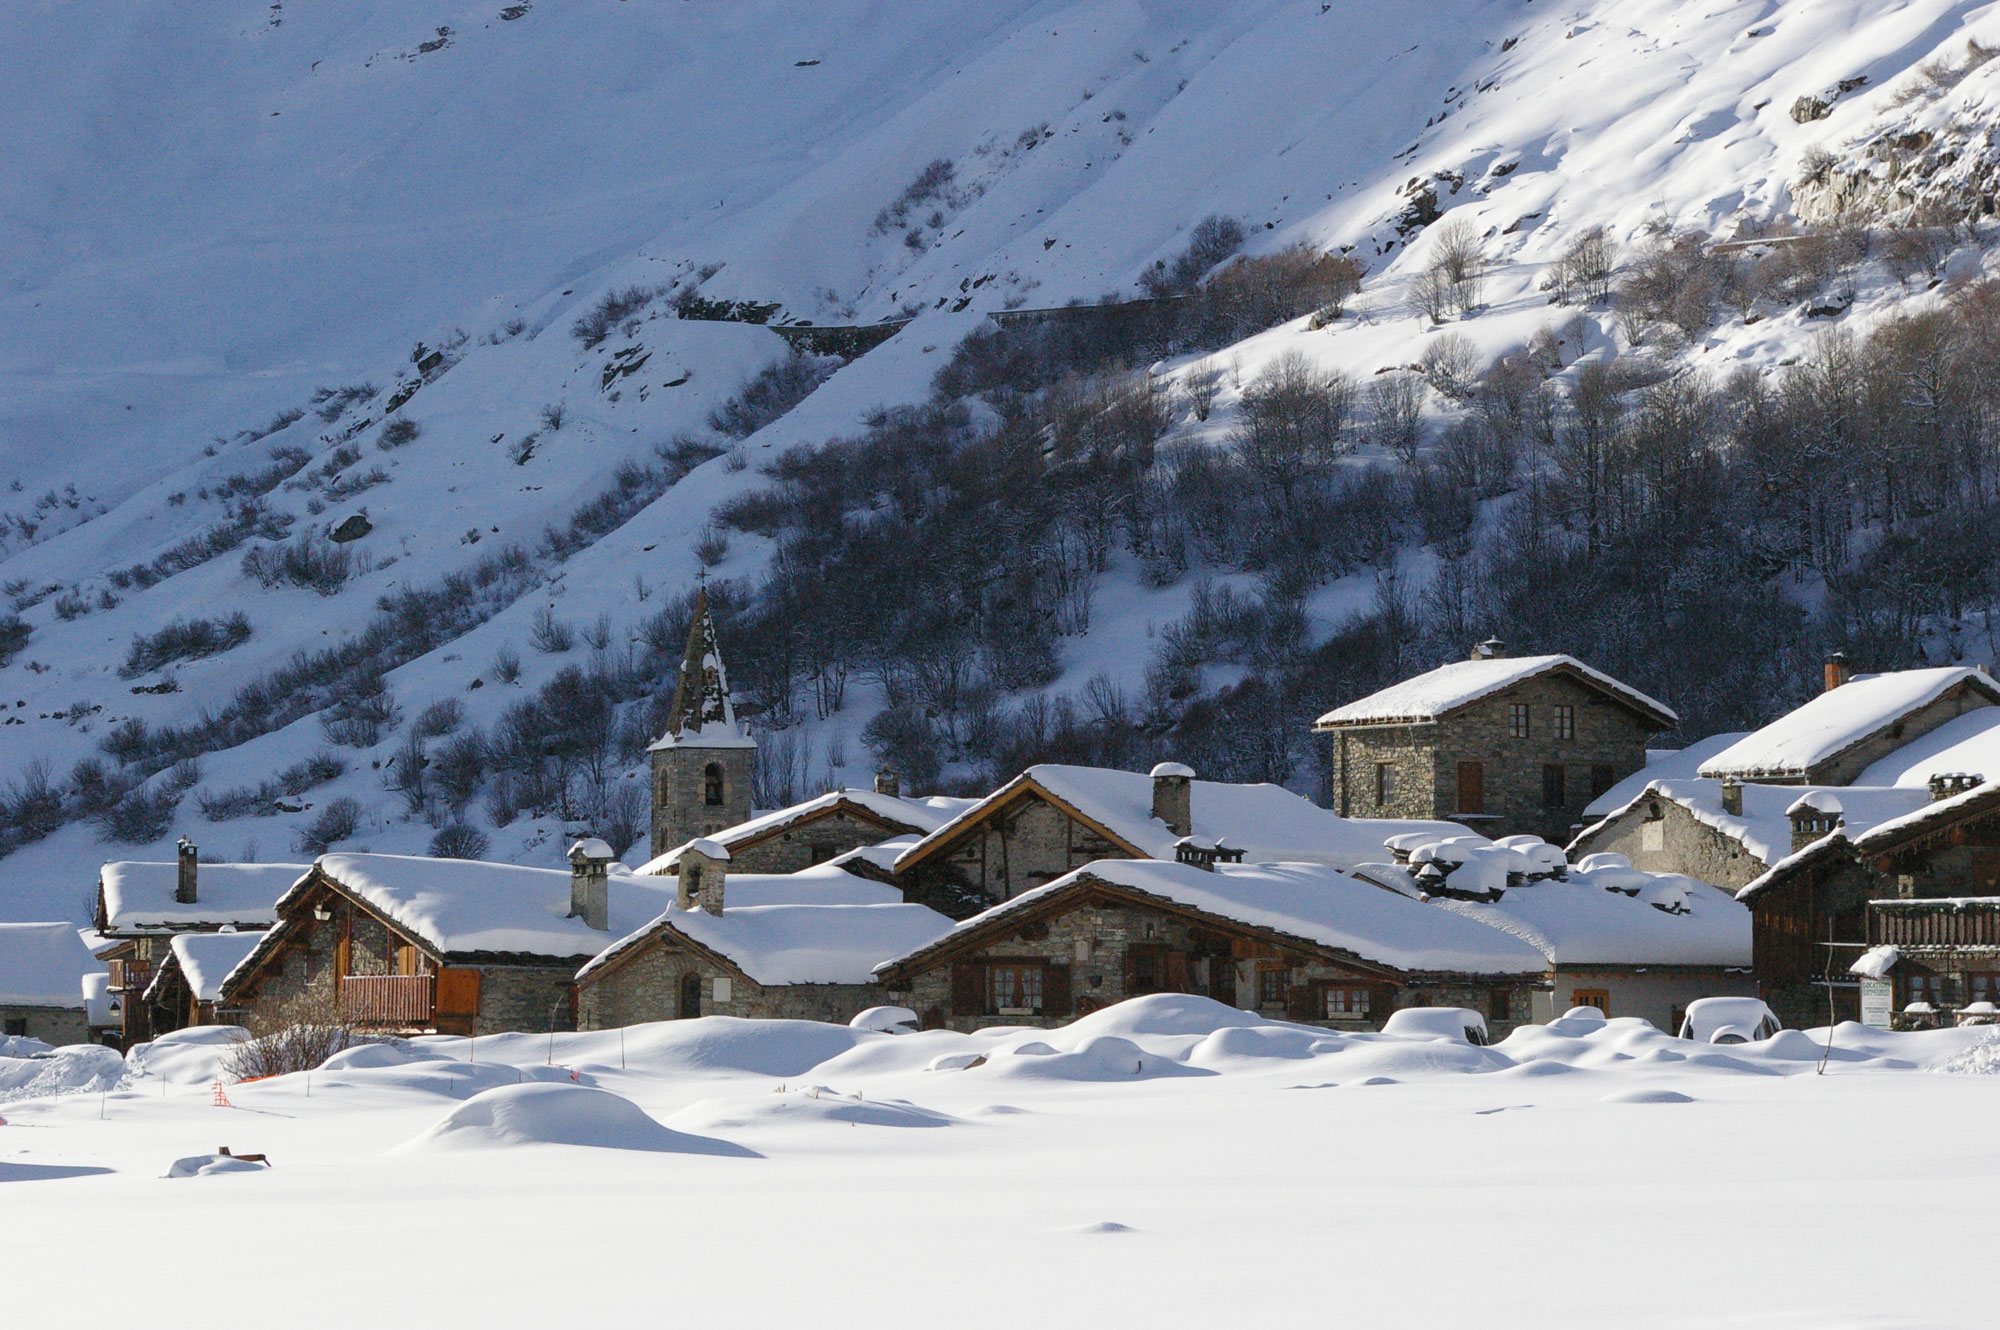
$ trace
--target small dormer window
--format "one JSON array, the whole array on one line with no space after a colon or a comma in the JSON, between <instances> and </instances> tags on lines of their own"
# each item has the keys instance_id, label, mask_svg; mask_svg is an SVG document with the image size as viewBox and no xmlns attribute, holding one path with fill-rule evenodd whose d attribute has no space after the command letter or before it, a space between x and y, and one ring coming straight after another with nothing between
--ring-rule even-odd
<instances>
[{"instance_id":1,"label":"small dormer window","mask_svg":"<svg viewBox=\"0 0 2000 1330\"><path fill-rule=\"evenodd\" d=\"M704 803L708 806L722 806L725 802L725 778L720 764L711 762L704 767L703 776Z\"/></svg>"}]
</instances>

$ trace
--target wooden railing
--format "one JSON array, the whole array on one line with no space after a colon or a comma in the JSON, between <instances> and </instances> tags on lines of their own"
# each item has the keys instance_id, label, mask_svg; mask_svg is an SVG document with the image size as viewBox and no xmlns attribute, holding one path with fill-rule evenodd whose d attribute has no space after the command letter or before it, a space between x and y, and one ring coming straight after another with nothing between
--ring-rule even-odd
<instances>
[{"instance_id":1,"label":"wooden railing","mask_svg":"<svg viewBox=\"0 0 2000 1330\"><path fill-rule=\"evenodd\" d=\"M344 1013L350 1021L363 1025L404 1026L426 1026L432 1023L434 1015L434 978L430 973L410 976L350 975L341 978L340 995Z\"/></svg>"},{"instance_id":2,"label":"wooden railing","mask_svg":"<svg viewBox=\"0 0 2000 1330\"><path fill-rule=\"evenodd\" d=\"M123 960L112 960L107 963L109 974L109 988L114 991L126 993L141 993L149 986L153 973L152 966L148 961L127 959Z\"/></svg>"},{"instance_id":3,"label":"wooden railing","mask_svg":"<svg viewBox=\"0 0 2000 1330\"><path fill-rule=\"evenodd\" d=\"M1869 941L1874 944L1891 944L1908 947L1939 946L2000 946L2000 901L1985 900L1962 902L1950 900L1934 901L1913 900L1872 902L1869 912Z\"/></svg>"}]
</instances>

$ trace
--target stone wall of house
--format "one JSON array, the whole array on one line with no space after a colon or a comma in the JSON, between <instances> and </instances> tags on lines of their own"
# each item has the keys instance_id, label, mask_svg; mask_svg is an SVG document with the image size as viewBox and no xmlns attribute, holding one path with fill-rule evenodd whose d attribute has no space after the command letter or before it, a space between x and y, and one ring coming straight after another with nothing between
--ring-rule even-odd
<instances>
[{"instance_id":1,"label":"stone wall of house","mask_svg":"<svg viewBox=\"0 0 2000 1330\"><path fill-rule=\"evenodd\" d=\"M927 1027L947 1027L964 1031L1003 1025L1054 1026L1127 998L1160 991L1188 991L1275 1018L1303 1021L1333 1029L1378 1029L1390 1011L1404 1006L1467 1006L1488 1016L1496 1036L1531 1018L1533 978L1497 980L1492 984L1398 983L1343 967L1307 953L1284 953L1268 948L1237 946L1181 916L1135 904L1085 901L1049 920L1025 923L1015 937L992 943L978 953L913 974L906 988L892 990L887 1000L915 1009ZM954 999L954 970L960 965L982 966L1008 963L1039 964L1066 975L1070 1006L1055 1004L1045 986L1043 1010L1029 1013L990 1011L982 974L980 1010L960 1010ZM1366 1017L1327 1015L1323 1001L1299 998L1328 986L1369 989L1372 1007ZM1260 971L1282 971L1284 997L1271 1005L1261 1003ZM1151 976L1133 963L1135 950L1151 949Z\"/></svg>"},{"instance_id":2,"label":"stone wall of house","mask_svg":"<svg viewBox=\"0 0 2000 1330\"><path fill-rule=\"evenodd\" d=\"M1343 816L1361 818L1439 818L1439 786L1433 726L1383 726L1339 732L1336 737L1333 807ZM1388 799L1378 799L1378 769L1381 765L1395 769Z\"/></svg>"},{"instance_id":3,"label":"stone wall of house","mask_svg":"<svg viewBox=\"0 0 2000 1330\"><path fill-rule=\"evenodd\" d=\"M761 874L790 874L855 849L878 843L900 833L883 829L878 825L843 810L823 815L743 849L731 848L731 872Z\"/></svg>"},{"instance_id":4,"label":"stone wall of house","mask_svg":"<svg viewBox=\"0 0 2000 1330\"><path fill-rule=\"evenodd\" d=\"M905 890L905 897L960 919L1064 875L1094 860L1129 858L1123 851L1047 801L1031 796L969 828L918 866Z\"/></svg>"},{"instance_id":5,"label":"stone wall of house","mask_svg":"<svg viewBox=\"0 0 2000 1330\"><path fill-rule=\"evenodd\" d=\"M11 1004L0 1004L0 1033L21 1034L58 1047L90 1042L90 1033L85 1012L81 1009L73 1009Z\"/></svg>"},{"instance_id":6,"label":"stone wall of house","mask_svg":"<svg viewBox=\"0 0 2000 1330\"><path fill-rule=\"evenodd\" d=\"M1578 1004L1580 995L1592 989L1606 994L1611 1018L1641 1017L1668 1034L1677 1032L1681 1013L1696 999L1714 996L1758 996L1758 984L1747 968L1655 966L1643 967L1557 966L1552 988L1537 992L1533 1019L1540 1024L1556 1018Z\"/></svg>"},{"instance_id":7,"label":"stone wall of house","mask_svg":"<svg viewBox=\"0 0 2000 1330\"><path fill-rule=\"evenodd\" d=\"M708 836L751 819L751 797L754 748L702 748L677 746L652 751L651 853L657 857L697 836ZM713 805L706 802L705 769L711 762L721 767L723 775L723 801Z\"/></svg>"},{"instance_id":8,"label":"stone wall of house","mask_svg":"<svg viewBox=\"0 0 2000 1330\"><path fill-rule=\"evenodd\" d=\"M1844 753L1811 769L1803 780L1805 784L1843 785L1853 783L1868 766L1959 715L1992 704L1984 695L1962 683L1933 702L1908 714L1895 725ZM2000 772L1980 774L2000 780Z\"/></svg>"},{"instance_id":9,"label":"stone wall of house","mask_svg":"<svg viewBox=\"0 0 2000 1330\"><path fill-rule=\"evenodd\" d=\"M1733 890L1743 887L1769 867L1734 838L1697 819L1688 809L1670 799L1647 799L1621 815L1604 821L1574 842L1569 850L1572 861L1593 852L1614 852L1626 855L1635 866L1649 871L1680 873ZM1659 809L1659 819L1652 819L1652 809Z\"/></svg>"},{"instance_id":10,"label":"stone wall of house","mask_svg":"<svg viewBox=\"0 0 2000 1330\"><path fill-rule=\"evenodd\" d=\"M534 1033L575 1029L569 987L580 963L547 966L479 966L481 978L476 1033L481 1035L514 1031Z\"/></svg>"},{"instance_id":11,"label":"stone wall of house","mask_svg":"<svg viewBox=\"0 0 2000 1330\"><path fill-rule=\"evenodd\" d=\"M763 986L750 982L672 937L656 937L600 978L591 976L578 989L578 1027L587 1031L679 1018L681 985L688 974L699 976L700 1016L720 1015L750 1018L812 1020L844 1024L861 1011L889 1000L883 989L873 984L810 984ZM717 980L726 981L727 998L718 997Z\"/></svg>"},{"instance_id":12,"label":"stone wall of house","mask_svg":"<svg viewBox=\"0 0 2000 1330\"><path fill-rule=\"evenodd\" d=\"M1567 677L1543 675L1502 691L1429 725L1369 727L1344 730L1337 738L1336 775L1338 806L1346 815L1439 818L1459 821L1489 835L1533 834L1557 844L1566 843L1585 806L1604 788L1643 766L1649 731L1633 712ZM1477 760L1483 767L1483 813L1464 808L1458 787L1460 762ZM1396 797L1379 807L1375 801L1377 763L1397 766ZM1552 806L1544 801L1544 768L1551 764L1563 768L1563 798ZM1513 736L1510 706L1518 702L1529 706L1528 734L1524 739ZM1574 736L1556 739L1556 706L1573 707Z\"/></svg>"}]
</instances>

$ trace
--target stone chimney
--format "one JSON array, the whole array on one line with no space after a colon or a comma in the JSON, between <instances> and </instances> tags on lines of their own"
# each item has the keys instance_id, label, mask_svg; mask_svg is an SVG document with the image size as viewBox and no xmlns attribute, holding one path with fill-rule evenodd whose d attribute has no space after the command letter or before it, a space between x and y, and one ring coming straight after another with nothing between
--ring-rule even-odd
<instances>
[{"instance_id":1,"label":"stone chimney","mask_svg":"<svg viewBox=\"0 0 2000 1330\"><path fill-rule=\"evenodd\" d=\"M683 846L676 854L672 864L678 878L676 905L683 910L701 909L719 917L724 911L727 869L730 858L729 850L713 840L698 838Z\"/></svg>"},{"instance_id":2,"label":"stone chimney","mask_svg":"<svg viewBox=\"0 0 2000 1330\"><path fill-rule=\"evenodd\" d=\"M1720 788L1721 808L1725 815L1736 817L1742 816L1742 785L1735 777L1723 777Z\"/></svg>"},{"instance_id":3,"label":"stone chimney","mask_svg":"<svg viewBox=\"0 0 2000 1330\"><path fill-rule=\"evenodd\" d=\"M895 771L886 767L876 773L874 779L874 790L877 794L892 797L900 797L900 779Z\"/></svg>"},{"instance_id":4,"label":"stone chimney","mask_svg":"<svg viewBox=\"0 0 2000 1330\"><path fill-rule=\"evenodd\" d=\"M1472 660L1487 660L1504 658L1507 654L1505 642L1495 637L1491 637L1474 645L1468 658Z\"/></svg>"},{"instance_id":5,"label":"stone chimney","mask_svg":"<svg viewBox=\"0 0 2000 1330\"><path fill-rule=\"evenodd\" d=\"M1845 653L1836 651L1828 655L1824 660L1823 673L1823 690L1829 692L1848 682L1852 676L1852 669Z\"/></svg>"},{"instance_id":6,"label":"stone chimney","mask_svg":"<svg viewBox=\"0 0 2000 1330\"><path fill-rule=\"evenodd\" d=\"M174 898L177 904L190 905L197 903L198 877L197 846L184 836L177 841L177 880Z\"/></svg>"},{"instance_id":7,"label":"stone chimney","mask_svg":"<svg viewBox=\"0 0 2000 1330\"><path fill-rule=\"evenodd\" d=\"M1985 781L1982 775L1969 773L1936 773L1929 777L1928 784L1933 802L1945 800L1979 787Z\"/></svg>"},{"instance_id":8,"label":"stone chimney","mask_svg":"<svg viewBox=\"0 0 2000 1330\"><path fill-rule=\"evenodd\" d=\"M571 868L570 903L569 916L581 919L587 927L597 931L609 931L608 904L608 868L617 856L608 843L598 838L587 838L572 844L567 855Z\"/></svg>"},{"instance_id":9,"label":"stone chimney","mask_svg":"<svg viewBox=\"0 0 2000 1330\"><path fill-rule=\"evenodd\" d=\"M1839 799L1829 791L1820 790L1806 794L1792 804L1786 811L1792 827L1791 852L1796 853L1844 826L1844 814Z\"/></svg>"},{"instance_id":10,"label":"stone chimney","mask_svg":"<svg viewBox=\"0 0 2000 1330\"><path fill-rule=\"evenodd\" d=\"M1152 815L1162 821L1177 836L1189 836L1192 832L1191 807L1191 785L1195 774L1189 766L1175 762L1162 762L1150 771L1152 782Z\"/></svg>"}]
</instances>

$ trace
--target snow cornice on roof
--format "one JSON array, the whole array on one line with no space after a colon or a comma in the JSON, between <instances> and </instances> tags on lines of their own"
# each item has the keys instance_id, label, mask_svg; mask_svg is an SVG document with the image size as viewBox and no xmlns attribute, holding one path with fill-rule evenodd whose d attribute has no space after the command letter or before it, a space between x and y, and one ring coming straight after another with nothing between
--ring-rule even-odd
<instances>
[{"instance_id":1,"label":"snow cornice on roof","mask_svg":"<svg viewBox=\"0 0 2000 1330\"><path fill-rule=\"evenodd\" d=\"M1982 694L1989 702L2000 706L2000 685L1977 667L1938 667L1859 676L1812 698L1709 758L1697 771L1702 778L1744 781L1790 781L1808 778L1814 769L1840 758L1904 722L1912 713L1935 703L1956 689L1965 688Z\"/></svg>"},{"instance_id":2,"label":"snow cornice on roof","mask_svg":"<svg viewBox=\"0 0 2000 1330\"><path fill-rule=\"evenodd\" d=\"M1431 723L1528 680L1555 674L1572 679L1641 715L1658 729L1670 729L1680 722L1676 712L1656 699L1568 655L1558 654L1528 657L1481 659L1452 662L1326 712L1314 724L1316 732L1363 726Z\"/></svg>"}]
</instances>

